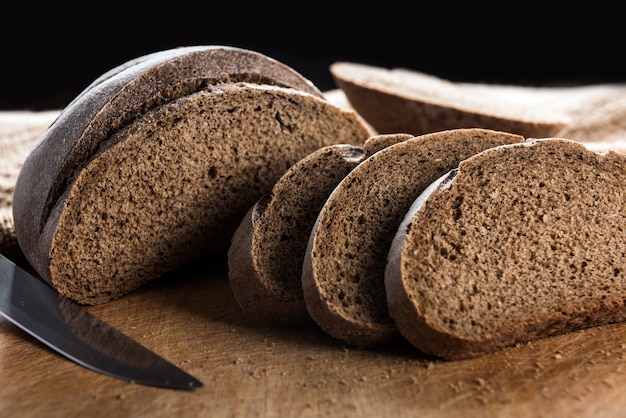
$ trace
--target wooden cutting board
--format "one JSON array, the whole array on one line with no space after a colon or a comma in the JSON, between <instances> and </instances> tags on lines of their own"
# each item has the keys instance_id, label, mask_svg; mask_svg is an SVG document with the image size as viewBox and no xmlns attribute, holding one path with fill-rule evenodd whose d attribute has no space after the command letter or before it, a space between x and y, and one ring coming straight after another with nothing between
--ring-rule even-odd
<instances>
[{"instance_id":1,"label":"wooden cutting board","mask_svg":"<svg viewBox=\"0 0 626 418\"><path fill-rule=\"evenodd\" d=\"M88 309L94 314L203 381L205 387L191 391L177 391L132 384L92 372L59 356L8 322L0 319L0 416L20 417L81 416L100 417L145 416L156 417L249 416L270 417L309 416L359 417L520 416L622 416L626 406L626 324L606 326L539 341L468 361L448 362L427 357L405 343L378 349L355 349L334 340L315 326L287 329L258 323L243 316L229 289L225 260L217 258L204 265L190 265L116 301Z\"/></svg>"},{"instance_id":2,"label":"wooden cutting board","mask_svg":"<svg viewBox=\"0 0 626 418\"><path fill-rule=\"evenodd\" d=\"M205 387L191 391L177 391L133 384L93 372L62 357L0 317L0 417L112 417L220 417L284 417L331 416L335 417L472 416L488 417L553 416L622 416L626 406L626 323L595 328L518 346L472 360L448 362L425 356L406 343L375 349L359 349L347 346L329 336L314 325L298 328L283 328L269 325L244 317L229 289L225 257L216 257L182 268L116 301L86 309L92 313L203 381Z\"/></svg>"}]
</instances>

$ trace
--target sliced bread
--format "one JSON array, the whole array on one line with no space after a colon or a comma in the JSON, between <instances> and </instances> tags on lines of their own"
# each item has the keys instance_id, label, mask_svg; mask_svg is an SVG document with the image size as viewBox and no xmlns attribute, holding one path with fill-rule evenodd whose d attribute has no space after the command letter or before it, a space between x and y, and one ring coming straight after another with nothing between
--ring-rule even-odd
<instances>
[{"instance_id":1,"label":"sliced bread","mask_svg":"<svg viewBox=\"0 0 626 418\"><path fill-rule=\"evenodd\" d=\"M344 91L352 107L370 124L380 133L397 132L405 132L418 135L444 130L476 127L515 133L528 137L541 137L553 135L569 123L569 118L565 113L556 111L546 112L518 101L506 95L490 95L488 91L468 88L453 82L422 73L403 70L394 70L363 64L348 62L336 62L330 66L331 73L338 87Z\"/></svg>"},{"instance_id":2,"label":"sliced bread","mask_svg":"<svg viewBox=\"0 0 626 418\"><path fill-rule=\"evenodd\" d=\"M416 71L402 68L389 69L350 62L336 62L329 68L337 84L344 92L351 106L380 133L400 131L418 135L445 129L472 127L479 127L517 133L527 137L562 137L582 142L598 150L626 150L626 116L626 84L608 84L557 86L524 86L481 83L454 82Z\"/></svg>"},{"instance_id":3,"label":"sliced bread","mask_svg":"<svg viewBox=\"0 0 626 418\"><path fill-rule=\"evenodd\" d=\"M485 149L504 144L521 142L525 139L519 135L482 129L458 129L419 136L385 148L366 159L350 172L335 188L318 215L308 243L302 270L303 293L308 312L320 327L335 337L349 344L366 347L384 344L396 340L399 335L388 312L384 286L384 271L390 244L405 214L415 199L429 184L456 166L461 161Z\"/></svg>"},{"instance_id":4,"label":"sliced bread","mask_svg":"<svg viewBox=\"0 0 626 418\"><path fill-rule=\"evenodd\" d=\"M363 147L344 144L330 145L319 149L292 166L274 185L271 192L258 201L249 211L234 234L228 253L229 281L233 293L243 312L250 317L265 321L288 324L297 324L311 320L306 309L301 285L302 265L309 235L319 211L334 188L360 162L384 147L413 137L407 134L389 134L369 138Z\"/></svg>"},{"instance_id":5,"label":"sliced bread","mask_svg":"<svg viewBox=\"0 0 626 418\"><path fill-rule=\"evenodd\" d=\"M524 145L507 145L488 150L460 163L459 168L442 177L425 191L413 204L393 240L385 275L385 285L390 314L402 334L414 345L424 352L447 359L471 358L511 345L626 319L626 264L624 231L626 227L625 204L626 156L619 153L596 153L575 142L561 139L528 140Z\"/></svg>"},{"instance_id":6,"label":"sliced bread","mask_svg":"<svg viewBox=\"0 0 626 418\"><path fill-rule=\"evenodd\" d=\"M27 157L17 179L13 207L17 239L31 265L63 295L83 304L103 303L120 296L190 260L227 249L232 234L250 206L265 193L292 164L320 147L337 142L361 145L372 134L355 113L330 104L309 81L283 64L257 53L236 48L207 46L183 48L157 53L121 66L102 77L77 97L48 129Z\"/></svg>"}]
</instances>

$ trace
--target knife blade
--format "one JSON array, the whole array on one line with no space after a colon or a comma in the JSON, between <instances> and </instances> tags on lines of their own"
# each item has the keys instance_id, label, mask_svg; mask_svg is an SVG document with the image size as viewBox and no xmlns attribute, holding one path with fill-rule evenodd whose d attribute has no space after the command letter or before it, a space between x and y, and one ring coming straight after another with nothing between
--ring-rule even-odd
<instances>
[{"instance_id":1,"label":"knife blade","mask_svg":"<svg viewBox=\"0 0 626 418\"><path fill-rule=\"evenodd\" d=\"M26 271L0 253L0 315L49 347L77 364L97 372L116 378L135 383L173 389L189 389L202 387L203 383L121 332L90 313L79 305L61 295L49 285Z\"/></svg>"}]
</instances>

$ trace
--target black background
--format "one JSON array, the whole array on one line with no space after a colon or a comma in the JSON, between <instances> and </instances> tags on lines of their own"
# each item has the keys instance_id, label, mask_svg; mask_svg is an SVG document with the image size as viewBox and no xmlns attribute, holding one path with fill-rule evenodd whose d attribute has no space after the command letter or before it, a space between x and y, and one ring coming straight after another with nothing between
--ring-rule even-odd
<instances>
[{"instance_id":1,"label":"black background","mask_svg":"<svg viewBox=\"0 0 626 418\"><path fill-rule=\"evenodd\" d=\"M328 68L334 61L351 61L386 67L406 67L455 81L492 82L531 85L563 85L626 81L626 48L620 10L584 8L554 9L549 13L539 7L495 4L482 8L475 4L461 6L450 3L408 3L396 4L384 1L379 3L329 4L310 3L252 4L233 2L228 4L175 2L143 5L100 3L64 8L56 4L45 6L17 5L11 13L3 12L0 36L3 41L3 51L0 66L0 109L22 109L37 110L62 108L96 77L113 67L144 54L183 45L214 44L236 46L262 52L294 68L324 91L335 87Z\"/></svg>"}]
</instances>

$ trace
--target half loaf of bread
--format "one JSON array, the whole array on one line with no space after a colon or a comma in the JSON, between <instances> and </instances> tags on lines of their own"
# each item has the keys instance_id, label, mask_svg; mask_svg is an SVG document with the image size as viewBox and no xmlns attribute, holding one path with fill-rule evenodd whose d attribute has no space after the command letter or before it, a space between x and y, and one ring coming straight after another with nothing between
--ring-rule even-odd
<instances>
[{"instance_id":1,"label":"half loaf of bread","mask_svg":"<svg viewBox=\"0 0 626 418\"><path fill-rule=\"evenodd\" d=\"M626 84L605 84L562 86L525 86L479 83L454 82L416 71L400 68L390 69L350 62L337 62L329 67L336 83L345 94L352 107L379 133L394 132L406 132L417 135L448 129L475 127L505 131L536 138L555 136L576 140L599 150L613 149L626 151Z\"/></svg>"},{"instance_id":2,"label":"half loaf of bread","mask_svg":"<svg viewBox=\"0 0 626 418\"><path fill-rule=\"evenodd\" d=\"M562 139L533 140L521 145L507 145L488 150L460 163L459 168L439 179L416 200L394 238L385 275L385 285L390 313L401 333L415 346L427 353L449 359L471 358L519 343L626 319L626 258L624 249L625 211L626 156L619 153L596 153L575 142Z\"/></svg>"},{"instance_id":3,"label":"half loaf of bread","mask_svg":"<svg viewBox=\"0 0 626 418\"><path fill-rule=\"evenodd\" d=\"M45 133L28 156L17 179L13 207L17 238L32 266L63 295L83 304L103 303L124 294L186 262L210 253L226 250L233 232L251 205L272 187L274 183L292 164L320 147L337 142L362 145L371 133L354 113L330 104L308 80L287 66L256 52L222 46L197 46L159 52L122 65L96 80L67 107Z\"/></svg>"},{"instance_id":4,"label":"half loaf of bread","mask_svg":"<svg viewBox=\"0 0 626 418\"><path fill-rule=\"evenodd\" d=\"M271 192L259 200L249 211L235 233L228 253L229 281L233 293L243 312L252 318L277 323L296 324L311 320L304 301L301 279L304 256L309 236L317 216L327 198L340 181L363 160L384 147L413 137L407 134L389 134L369 138L363 147L344 144L329 145L310 154L292 166L274 185Z\"/></svg>"},{"instance_id":5,"label":"half loaf of bread","mask_svg":"<svg viewBox=\"0 0 626 418\"><path fill-rule=\"evenodd\" d=\"M350 103L359 114L380 133L395 132L406 132L416 135L420 135L442 130L476 127L515 133L528 137L541 137L553 135L570 122L567 114L560 112L544 112L506 95L494 96L485 91L473 90L440 78L422 73L403 70L393 70L362 64L347 62L336 62L329 68L338 87L344 91Z\"/></svg>"},{"instance_id":6,"label":"half loaf of bread","mask_svg":"<svg viewBox=\"0 0 626 418\"><path fill-rule=\"evenodd\" d=\"M351 171L332 192L319 214L309 239L303 264L302 283L305 302L310 315L325 331L348 344L360 346L373 346L388 343L400 337L388 312L384 286L384 274L389 248L400 223L414 200L435 180L457 166L459 162L483 150L503 144L523 142L524 138L514 134L482 129L459 129L439 132L409 139L383 149L366 159Z\"/></svg>"}]
</instances>

